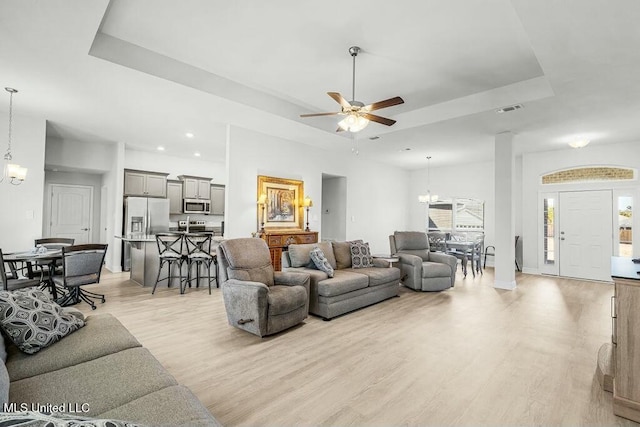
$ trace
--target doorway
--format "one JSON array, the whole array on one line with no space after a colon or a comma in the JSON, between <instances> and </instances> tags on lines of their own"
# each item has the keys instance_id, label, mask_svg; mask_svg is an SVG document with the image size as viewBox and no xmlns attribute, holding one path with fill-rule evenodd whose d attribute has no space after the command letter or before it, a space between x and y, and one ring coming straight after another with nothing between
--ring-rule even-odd
<instances>
[{"instance_id":1,"label":"doorway","mask_svg":"<svg viewBox=\"0 0 640 427\"><path fill-rule=\"evenodd\" d=\"M612 190L598 190L596 191L572 191L544 194L542 200L542 237L540 271L544 274L553 274L565 277L603 281L611 281L610 263L613 252L613 227Z\"/></svg>"},{"instance_id":2,"label":"doorway","mask_svg":"<svg viewBox=\"0 0 640 427\"><path fill-rule=\"evenodd\" d=\"M48 237L56 237L75 238L75 244L83 244L91 242L90 236L93 217L93 187L89 186L56 184L50 184L50 204Z\"/></svg>"},{"instance_id":3,"label":"doorway","mask_svg":"<svg viewBox=\"0 0 640 427\"><path fill-rule=\"evenodd\" d=\"M322 241L346 241L347 206L346 202L347 184L347 177L324 174L322 174L322 199L321 204L322 208L321 227Z\"/></svg>"}]
</instances>

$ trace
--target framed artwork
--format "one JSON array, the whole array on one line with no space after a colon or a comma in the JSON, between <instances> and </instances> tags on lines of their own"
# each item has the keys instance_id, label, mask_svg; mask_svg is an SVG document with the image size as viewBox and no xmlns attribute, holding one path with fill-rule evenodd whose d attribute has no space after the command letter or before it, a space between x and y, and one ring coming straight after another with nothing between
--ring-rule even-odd
<instances>
[{"instance_id":1,"label":"framed artwork","mask_svg":"<svg viewBox=\"0 0 640 427\"><path fill-rule=\"evenodd\" d=\"M258 175L258 181L257 200L259 201L258 210L258 215L259 223L264 223L264 229L303 229L303 209L301 200L304 195L303 181Z\"/></svg>"}]
</instances>

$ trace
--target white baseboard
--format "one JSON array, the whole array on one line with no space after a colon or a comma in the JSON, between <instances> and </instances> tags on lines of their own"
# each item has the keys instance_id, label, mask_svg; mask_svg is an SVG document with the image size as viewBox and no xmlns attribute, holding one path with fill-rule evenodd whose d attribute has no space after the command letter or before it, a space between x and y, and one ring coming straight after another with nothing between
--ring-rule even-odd
<instances>
[{"instance_id":1,"label":"white baseboard","mask_svg":"<svg viewBox=\"0 0 640 427\"><path fill-rule=\"evenodd\" d=\"M516 281L501 281L496 280L494 283L493 287L495 288L507 290L512 290L516 288Z\"/></svg>"},{"instance_id":2,"label":"white baseboard","mask_svg":"<svg viewBox=\"0 0 640 427\"><path fill-rule=\"evenodd\" d=\"M521 272L527 274L540 275L540 273L538 269L536 268L531 268L523 267Z\"/></svg>"}]
</instances>

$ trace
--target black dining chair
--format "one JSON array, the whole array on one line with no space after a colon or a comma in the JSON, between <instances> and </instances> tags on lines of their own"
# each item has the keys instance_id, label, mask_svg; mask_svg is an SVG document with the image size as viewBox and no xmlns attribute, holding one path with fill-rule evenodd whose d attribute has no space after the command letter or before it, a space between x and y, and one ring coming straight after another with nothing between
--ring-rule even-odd
<instances>
[{"instance_id":1,"label":"black dining chair","mask_svg":"<svg viewBox=\"0 0 640 427\"><path fill-rule=\"evenodd\" d=\"M2 251L0 248L0 279L2 282L2 290L8 291L30 287L35 286L39 286L41 282L40 279L33 279L20 277L16 270L10 267L10 271L8 274L6 267Z\"/></svg>"},{"instance_id":2,"label":"black dining chair","mask_svg":"<svg viewBox=\"0 0 640 427\"><path fill-rule=\"evenodd\" d=\"M53 277L54 283L67 289L68 293L57 302L61 305L72 305L83 301L90 305L93 310L97 309L94 300L100 300L103 304L105 301L105 295L94 293L82 288L84 286L99 283L103 264L108 245L106 244L86 244L82 245L73 245L62 248L62 255L63 275Z\"/></svg>"},{"instance_id":3,"label":"black dining chair","mask_svg":"<svg viewBox=\"0 0 640 427\"><path fill-rule=\"evenodd\" d=\"M154 294L158 283L167 279L167 287L171 286L173 279L179 279L180 294L184 294L183 283L182 266L186 259L186 255L184 251L184 235L175 233L155 233L159 256L159 265L156 280L151 293ZM161 277L163 266L167 266L167 276ZM177 268L178 274L173 273L175 267Z\"/></svg>"}]
</instances>

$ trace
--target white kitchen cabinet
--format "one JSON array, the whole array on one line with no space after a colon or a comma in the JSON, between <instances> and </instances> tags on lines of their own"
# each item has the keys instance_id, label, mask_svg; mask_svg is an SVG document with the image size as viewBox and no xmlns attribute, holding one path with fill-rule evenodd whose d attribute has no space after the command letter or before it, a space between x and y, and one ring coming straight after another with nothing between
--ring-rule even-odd
<instances>
[{"instance_id":1,"label":"white kitchen cabinet","mask_svg":"<svg viewBox=\"0 0 640 427\"><path fill-rule=\"evenodd\" d=\"M181 181L173 180L167 180L167 197L170 202L170 214L183 214L183 184Z\"/></svg>"},{"instance_id":2,"label":"white kitchen cabinet","mask_svg":"<svg viewBox=\"0 0 640 427\"><path fill-rule=\"evenodd\" d=\"M210 196L211 204L211 208L210 215L224 215L225 207L225 186L221 185L211 185L210 190L211 198Z\"/></svg>"}]
</instances>

